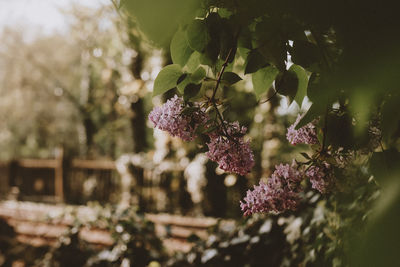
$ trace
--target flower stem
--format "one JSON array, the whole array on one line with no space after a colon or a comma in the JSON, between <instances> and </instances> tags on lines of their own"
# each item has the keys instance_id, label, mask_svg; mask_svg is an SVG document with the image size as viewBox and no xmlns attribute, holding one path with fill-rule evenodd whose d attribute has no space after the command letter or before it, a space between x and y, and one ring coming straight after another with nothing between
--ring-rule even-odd
<instances>
[{"instance_id":1,"label":"flower stem","mask_svg":"<svg viewBox=\"0 0 400 267\"><path fill-rule=\"evenodd\" d=\"M210 101L212 104L221 123L224 133L227 137L229 137L224 120L217 106L215 99L216 93L221 82L222 76L228 64L228 62L232 52L232 48L231 48L222 66L221 70L218 74L215 88L214 88L212 96L210 100Z\"/></svg>"}]
</instances>

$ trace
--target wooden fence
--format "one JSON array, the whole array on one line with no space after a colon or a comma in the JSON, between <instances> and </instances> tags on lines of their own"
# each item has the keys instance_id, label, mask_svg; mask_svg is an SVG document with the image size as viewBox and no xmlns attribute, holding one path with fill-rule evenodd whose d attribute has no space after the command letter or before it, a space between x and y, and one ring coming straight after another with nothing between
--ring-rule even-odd
<instances>
[{"instance_id":1,"label":"wooden fence","mask_svg":"<svg viewBox=\"0 0 400 267\"><path fill-rule=\"evenodd\" d=\"M62 217L52 216L52 214L62 215L65 210L73 210L78 214L90 214L94 212L90 207L80 206L72 206L48 204L28 202L4 201L0 203L0 217L6 220L8 224L12 226L17 235L17 241L37 247L48 245L52 246L56 244L59 237L61 237L74 222ZM234 227L234 221L230 220L219 221L215 218L207 217L199 218L189 217L167 214L152 214L146 213L145 218L155 224L155 232L163 241L165 246L169 252L190 250L193 244L188 242L187 238L193 234L203 239L208 238L208 229L214 226L218 223L227 227ZM85 227L80 230L79 235L82 239L94 245L101 247L107 247L113 245L114 241L110 233L107 229L96 227Z\"/></svg>"},{"instance_id":2,"label":"wooden fence","mask_svg":"<svg viewBox=\"0 0 400 267\"><path fill-rule=\"evenodd\" d=\"M150 212L173 212L180 208L180 201L182 201L182 188L184 188L183 168L172 167L155 176L153 166L130 166L129 172L132 177L128 184L124 184L117 170L115 161L109 160L95 160L71 159L64 157L62 151L59 151L54 159L22 159L0 163L0 181L1 189L0 194L9 199L55 203L63 202L71 204L85 204L89 201L96 201L103 204L120 202L124 191L128 196L130 203L137 205L143 210Z\"/></svg>"},{"instance_id":3,"label":"wooden fence","mask_svg":"<svg viewBox=\"0 0 400 267\"><path fill-rule=\"evenodd\" d=\"M81 204L86 201L95 200L101 202L113 202L110 196L118 190L118 174L115 167L115 162L111 160L93 160L73 159L65 158L62 149L57 149L55 159L20 159L7 162L0 162L0 194L4 196L6 195L23 200L30 200L50 202L67 202L75 204Z\"/></svg>"},{"instance_id":4,"label":"wooden fence","mask_svg":"<svg viewBox=\"0 0 400 267\"><path fill-rule=\"evenodd\" d=\"M127 156L128 160L122 165L125 171L121 171L121 162L123 157L116 161L110 160L100 160L72 159L65 156L60 148L53 159L20 159L7 162L0 162L0 197L8 199L54 203L65 203L78 205L85 204L90 201L96 201L102 204L112 204L123 203L127 205L137 205L141 211L156 213L161 212L180 214L200 214L208 216L227 216L232 217L240 215L239 205L231 205L231 203L238 203L246 188L246 179L239 176L236 187L224 187L224 176L220 176L207 178L207 187L201 188L201 192L204 196L201 202L192 203L191 194L187 191L188 181L184 176L184 171L187 165L176 162L165 160L161 163L155 163L144 154L138 154ZM212 168L208 173L213 172Z\"/></svg>"}]
</instances>

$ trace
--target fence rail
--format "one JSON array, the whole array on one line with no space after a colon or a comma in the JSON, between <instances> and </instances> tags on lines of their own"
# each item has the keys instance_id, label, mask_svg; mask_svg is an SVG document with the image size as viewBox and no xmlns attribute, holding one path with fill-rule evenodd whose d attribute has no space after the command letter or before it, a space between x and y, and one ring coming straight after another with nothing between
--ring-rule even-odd
<instances>
[{"instance_id":1,"label":"fence rail","mask_svg":"<svg viewBox=\"0 0 400 267\"><path fill-rule=\"evenodd\" d=\"M12 197L21 200L53 202L51 203L63 202L74 204L84 204L88 201L97 201L101 203L114 203L121 202L124 197L127 204L136 204L143 210L154 212L171 212L179 208L179 199L181 195L184 168L172 162L163 165L162 170L150 161L145 159L141 156L136 155L141 159L139 164L125 164L129 174L128 184L117 169L116 161L102 159L98 160L76 159L65 157L63 151L59 148L54 159L21 159L0 163L0 181L1 189L0 194L4 194L17 191L17 196Z\"/></svg>"},{"instance_id":2,"label":"fence rail","mask_svg":"<svg viewBox=\"0 0 400 267\"><path fill-rule=\"evenodd\" d=\"M200 178L204 181L192 181L191 185L185 170L189 163L185 163L166 160L156 164L147 154L124 155L116 161L103 159L97 160L70 158L65 155L60 148L53 159L20 159L7 162L0 162L0 198L16 199L20 200L56 203L63 202L76 205L85 204L89 201L96 201L102 204L110 203L114 204L135 205L142 211L157 213L200 214L208 216L227 216L232 217L240 215L240 208L226 203L238 203L246 188L246 178L238 177L237 187L228 187L224 185L224 176L213 176L215 167L209 166L206 173L212 176ZM193 191L188 192L188 188L197 182L203 187L194 193L203 195L198 201L192 198Z\"/></svg>"},{"instance_id":3,"label":"fence rail","mask_svg":"<svg viewBox=\"0 0 400 267\"><path fill-rule=\"evenodd\" d=\"M32 200L49 200L55 202L70 201L74 202L82 196L74 196L73 192L80 194L83 189L81 188L77 189L76 186L81 187L87 177L93 176L105 178L105 180L110 180L112 176L117 176L116 171L115 162L111 160L95 160L71 159L64 157L63 149L57 149L55 158L51 159L30 159L30 158L14 160L6 162L0 162L0 183L1 189L0 194L4 195L10 192L13 187L22 198ZM103 186L107 189L113 188L109 183ZM99 178L98 183L107 182ZM80 179L80 182L73 184Z\"/></svg>"},{"instance_id":4,"label":"fence rail","mask_svg":"<svg viewBox=\"0 0 400 267\"><path fill-rule=\"evenodd\" d=\"M96 213L91 208L83 206L71 206L26 202L4 201L0 203L0 218L4 219L13 227L17 234L17 238L19 242L26 243L34 246L55 245L57 241L73 223L73 221L66 219L62 215L65 210L75 209L77 214L85 214ZM154 223L156 234L163 239L164 245L170 252L177 251L187 251L192 247L193 243L187 242L187 238L193 234L203 239L208 237L208 229L214 226L218 223L231 227L235 224L233 220L226 220L220 221L216 218L206 217L201 218L189 217L167 214L145 214L146 219ZM95 245L103 246L111 246L114 242L109 231L101 228L85 228L81 229L79 234L82 239ZM54 218L54 214L62 216Z\"/></svg>"},{"instance_id":5,"label":"fence rail","mask_svg":"<svg viewBox=\"0 0 400 267\"><path fill-rule=\"evenodd\" d=\"M71 165L72 168L89 169L95 169L110 170L114 170L116 169L115 162L111 160L87 160L77 159L73 159Z\"/></svg>"}]
</instances>

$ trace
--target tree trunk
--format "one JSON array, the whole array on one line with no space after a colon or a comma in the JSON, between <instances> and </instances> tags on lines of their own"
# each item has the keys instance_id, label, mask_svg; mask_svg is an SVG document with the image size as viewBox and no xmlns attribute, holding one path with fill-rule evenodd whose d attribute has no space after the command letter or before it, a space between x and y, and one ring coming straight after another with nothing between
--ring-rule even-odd
<instances>
[{"instance_id":1,"label":"tree trunk","mask_svg":"<svg viewBox=\"0 0 400 267\"><path fill-rule=\"evenodd\" d=\"M86 141L86 156L87 156L91 155L94 141L95 127L95 126L88 114L84 119L83 123L84 125Z\"/></svg>"}]
</instances>

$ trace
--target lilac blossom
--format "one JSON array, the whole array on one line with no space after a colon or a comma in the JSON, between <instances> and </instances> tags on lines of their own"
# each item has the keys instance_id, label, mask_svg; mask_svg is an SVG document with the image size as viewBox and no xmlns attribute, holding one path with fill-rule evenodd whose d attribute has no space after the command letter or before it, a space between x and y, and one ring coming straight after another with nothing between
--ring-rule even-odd
<instances>
[{"instance_id":1,"label":"lilac blossom","mask_svg":"<svg viewBox=\"0 0 400 267\"><path fill-rule=\"evenodd\" d=\"M328 193L332 188L333 187L335 182L335 178L333 174L333 170L329 164L325 162L318 166L313 166L309 167L305 174L309 179L313 188L317 190L322 194Z\"/></svg>"},{"instance_id":2,"label":"lilac blossom","mask_svg":"<svg viewBox=\"0 0 400 267\"><path fill-rule=\"evenodd\" d=\"M155 127L161 130L169 132L171 136L176 136L180 137L183 141L190 141L196 138L195 129L201 124L207 122L207 116L205 112L199 108L199 109L193 112L189 115L183 115L182 112L185 107L183 98L176 95L174 97L168 100L165 104L160 107L156 107L150 112L149 117L150 121L152 121Z\"/></svg>"},{"instance_id":3,"label":"lilac blossom","mask_svg":"<svg viewBox=\"0 0 400 267\"><path fill-rule=\"evenodd\" d=\"M244 202L240 202L241 208L245 216L247 216L255 213L270 212L280 213L286 210L295 210L301 200L300 193L302 189L300 185L303 178L302 172L297 169L297 165L295 161L291 165L287 164L282 164L275 166L275 171L267 181L267 183L262 182L258 185L255 185L253 190L248 190Z\"/></svg>"},{"instance_id":4,"label":"lilac blossom","mask_svg":"<svg viewBox=\"0 0 400 267\"><path fill-rule=\"evenodd\" d=\"M244 140L243 135L247 132L247 127L241 127L237 121L233 123L226 123L225 127L226 131L226 135L221 129L220 133L217 131L209 134L210 141L207 145L209 150L206 154L210 159L218 163L220 168L225 171L236 173L242 175L249 173L254 165L254 156L250 146L250 142Z\"/></svg>"},{"instance_id":5,"label":"lilac blossom","mask_svg":"<svg viewBox=\"0 0 400 267\"><path fill-rule=\"evenodd\" d=\"M286 136L288 141L293 145L300 144L300 143L309 144L319 144L316 132L316 128L313 122L311 122L304 126L296 130L295 128L302 118L299 114L294 124L291 125L288 129Z\"/></svg>"}]
</instances>

